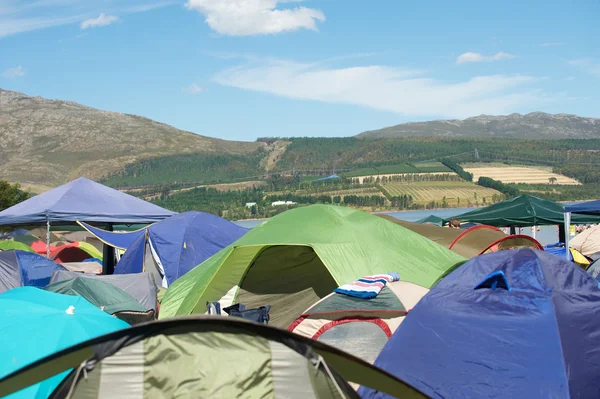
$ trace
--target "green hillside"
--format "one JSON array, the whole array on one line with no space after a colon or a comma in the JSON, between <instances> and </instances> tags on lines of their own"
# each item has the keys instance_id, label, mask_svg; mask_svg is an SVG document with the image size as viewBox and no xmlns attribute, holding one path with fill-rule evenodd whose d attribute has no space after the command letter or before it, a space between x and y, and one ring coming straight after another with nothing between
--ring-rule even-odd
<instances>
[{"instance_id":1,"label":"green hillside","mask_svg":"<svg viewBox=\"0 0 600 399\"><path fill-rule=\"evenodd\" d=\"M252 176L262 175L264 171L259 165L265 155L265 151L260 149L252 153L244 155L240 154L186 154L152 158L127 165L123 170L102 179L102 183L115 187L130 187L149 186L163 184L169 184L173 186L193 183L197 184L227 182Z\"/></svg>"}]
</instances>

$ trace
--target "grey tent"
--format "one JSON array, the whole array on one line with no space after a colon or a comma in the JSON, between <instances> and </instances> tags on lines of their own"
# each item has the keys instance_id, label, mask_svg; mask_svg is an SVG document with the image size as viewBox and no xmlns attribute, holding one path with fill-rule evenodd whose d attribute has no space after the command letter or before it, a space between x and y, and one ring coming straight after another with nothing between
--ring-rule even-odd
<instances>
[{"instance_id":1,"label":"grey tent","mask_svg":"<svg viewBox=\"0 0 600 399\"><path fill-rule=\"evenodd\" d=\"M64 371L73 369L48 398L88 399L125 397L130 398L239 398L359 398L347 381L369 386L397 397L408 398L428 398L423 394L391 375L357 358L319 342L268 326L230 317L197 316L146 323L113 333L70 347L31 364L0 380L0 397L9 394Z\"/></svg>"},{"instance_id":2,"label":"grey tent","mask_svg":"<svg viewBox=\"0 0 600 399\"><path fill-rule=\"evenodd\" d=\"M157 311L157 290L156 285L152 280L150 274L146 273L111 275L94 275L60 270L55 272L51 277L50 284L66 280L70 280L76 278L88 278L101 280L114 286L120 289L135 299L147 310L154 310L155 314Z\"/></svg>"}]
</instances>

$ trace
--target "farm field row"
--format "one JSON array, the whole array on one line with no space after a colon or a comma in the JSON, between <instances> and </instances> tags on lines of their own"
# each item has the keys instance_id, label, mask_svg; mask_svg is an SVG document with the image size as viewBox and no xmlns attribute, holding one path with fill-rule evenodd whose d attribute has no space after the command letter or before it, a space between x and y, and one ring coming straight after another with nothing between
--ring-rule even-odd
<instances>
[{"instance_id":1,"label":"farm field row","mask_svg":"<svg viewBox=\"0 0 600 399\"><path fill-rule=\"evenodd\" d=\"M360 196L371 196L375 195L380 196L384 196L378 188L374 187L356 187L358 188L341 189L337 190L323 191L318 191L298 190L294 192L295 195L304 196L332 196L330 197L339 196L353 195ZM282 192L271 192L267 194L272 196L283 195L286 193Z\"/></svg>"},{"instance_id":2,"label":"farm field row","mask_svg":"<svg viewBox=\"0 0 600 399\"><path fill-rule=\"evenodd\" d=\"M573 179L547 170L524 166L482 167L469 167L466 165L462 167L468 172L473 174L473 180L476 181L482 176L487 177L506 183L548 184L571 185L579 185L580 183Z\"/></svg>"},{"instance_id":3,"label":"farm field row","mask_svg":"<svg viewBox=\"0 0 600 399\"><path fill-rule=\"evenodd\" d=\"M410 195L415 203L427 203L433 201L441 202L445 199L448 204L461 204L492 203L494 199L500 199L502 194L497 191L489 188L481 187L471 183L465 182L413 182L409 183L395 182L383 184L382 187L392 196Z\"/></svg>"}]
</instances>

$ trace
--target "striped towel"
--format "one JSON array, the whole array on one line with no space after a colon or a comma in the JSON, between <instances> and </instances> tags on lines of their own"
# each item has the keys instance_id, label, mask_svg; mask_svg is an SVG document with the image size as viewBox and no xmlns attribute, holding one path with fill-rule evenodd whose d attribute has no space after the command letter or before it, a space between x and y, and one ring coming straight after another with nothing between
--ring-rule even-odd
<instances>
[{"instance_id":1,"label":"striped towel","mask_svg":"<svg viewBox=\"0 0 600 399\"><path fill-rule=\"evenodd\" d=\"M334 292L337 293L364 299L369 299L374 298L378 295L388 282L399 281L400 275L394 271L390 273L370 276L366 276L352 283L343 285L335 289Z\"/></svg>"}]
</instances>

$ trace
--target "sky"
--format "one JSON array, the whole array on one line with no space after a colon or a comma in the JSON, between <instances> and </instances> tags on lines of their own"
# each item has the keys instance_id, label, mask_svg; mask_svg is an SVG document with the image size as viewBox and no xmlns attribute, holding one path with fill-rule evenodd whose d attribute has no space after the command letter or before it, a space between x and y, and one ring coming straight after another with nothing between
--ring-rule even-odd
<instances>
[{"instance_id":1,"label":"sky","mask_svg":"<svg viewBox=\"0 0 600 399\"><path fill-rule=\"evenodd\" d=\"M0 88L56 99L73 101L95 108L144 116L197 134L233 140L254 141L257 137L346 136L401 123L439 119L461 119L482 114L497 115L532 112L567 113L600 118L600 2L596 0L560 1L550 0L506 1L302 0L0 0Z\"/></svg>"}]
</instances>

